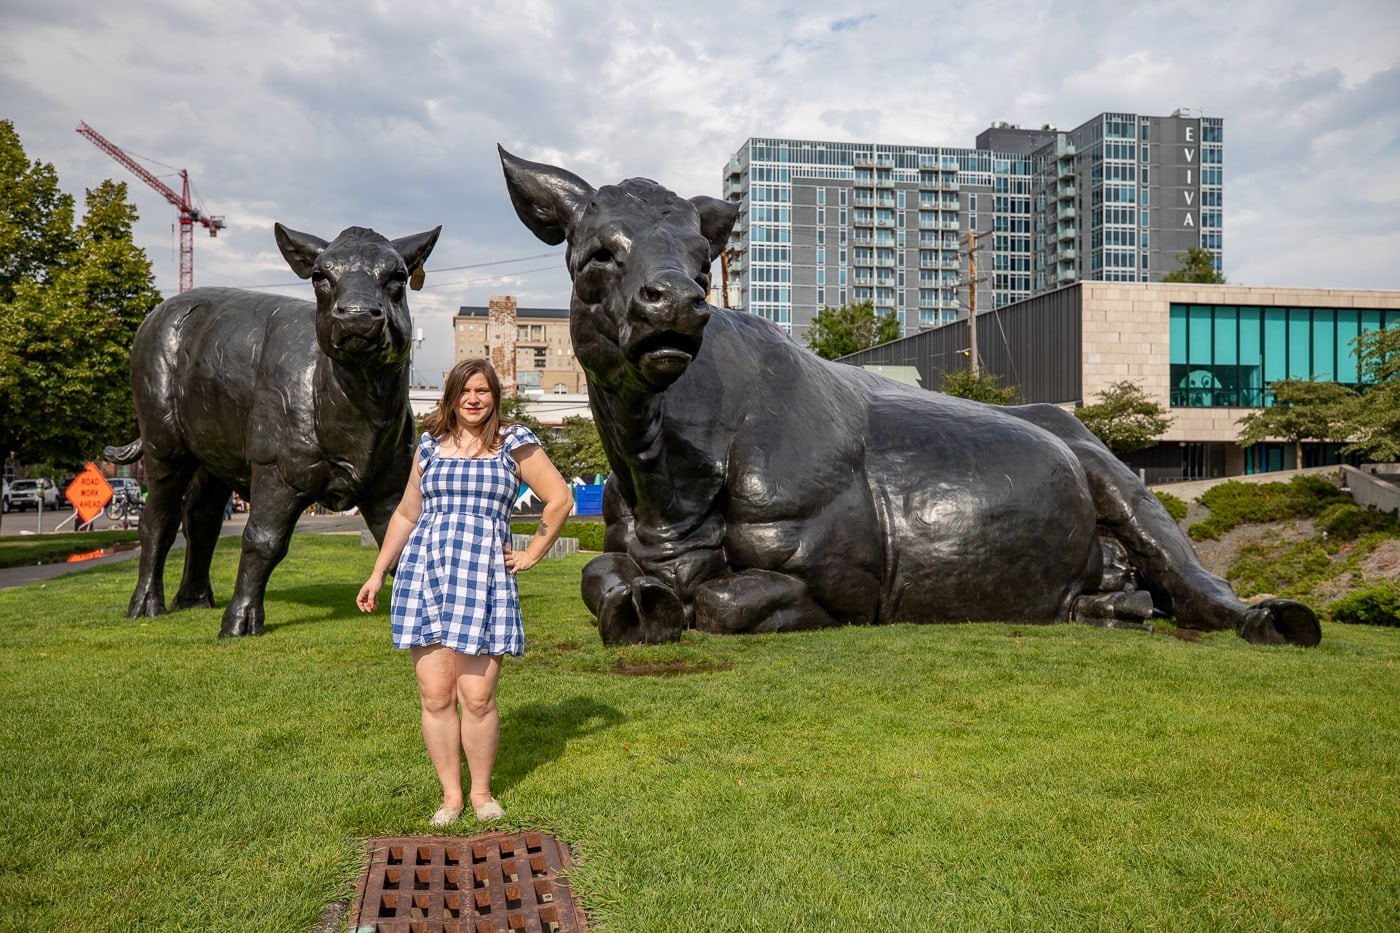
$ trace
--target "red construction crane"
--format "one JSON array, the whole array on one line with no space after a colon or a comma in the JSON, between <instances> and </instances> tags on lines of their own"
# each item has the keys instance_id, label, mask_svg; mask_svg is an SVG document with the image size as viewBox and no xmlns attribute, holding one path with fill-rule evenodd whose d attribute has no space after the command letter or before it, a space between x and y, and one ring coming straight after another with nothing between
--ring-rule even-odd
<instances>
[{"instance_id":1,"label":"red construction crane","mask_svg":"<svg viewBox=\"0 0 1400 933\"><path fill-rule=\"evenodd\" d=\"M120 148L106 139L81 120L76 131L88 139L164 196L179 212L180 234L179 267L179 292L183 293L193 287L193 224L198 223L208 228L210 237L216 237L218 230L226 226L224 217L206 214L192 202L188 172L182 168L178 171L183 183L182 192L177 194L172 188L137 162Z\"/></svg>"}]
</instances>

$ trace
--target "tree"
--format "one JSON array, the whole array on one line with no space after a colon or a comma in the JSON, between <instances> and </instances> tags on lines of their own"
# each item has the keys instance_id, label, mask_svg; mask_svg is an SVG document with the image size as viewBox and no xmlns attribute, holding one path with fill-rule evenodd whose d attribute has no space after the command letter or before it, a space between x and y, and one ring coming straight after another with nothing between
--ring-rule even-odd
<instances>
[{"instance_id":1,"label":"tree","mask_svg":"<svg viewBox=\"0 0 1400 933\"><path fill-rule=\"evenodd\" d=\"M1237 442L1244 448L1268 438L1282 438L1295 444L1296 465L1301 467L1303 462L1302 445L1305 440L1346 441L1357 395L1349 388L1332 381L1320 380L1315 376L1309 379L1288 379L1268 383L1268 389L1274 400L1272 404L1237 420L1242 429Z\"/></svg>"},{"instance_id":2,"label":"tree","mask_svg":"<svg viewBox=\"0 0 1400 933\"><path fill-rule=\"evenodd\" d=\"M596 474L606 475L611 469L606 457L596 425L590 418L578 416L565 417L562 427L555 434L555 447L550 451L551 459L567 480L578 476L589 483Z\"/></svg>"},{"instance_id":3,"label":"tree","mask_svg":"<svg viewBox=\"0 0 1400 933\"><path fill-rule=\"evenodd\" d=\"M11 302L18 283L44 281L55 264L72 250L74 205L72 197L59 189L56 171L51 163L29 162L13 124L0 119L0 306Z\"/></svg>"},{"instance_id":4,"label":"tree","mask_svg":"<svg viewBox=\"0 0 1400 933\"><path fill-rule=\"evenodd\" d=\"M86 460L98 458L103 445L131 440L137 433L129 379L129 351L138 325L160 299L146 255L132 244L131 229L138 215L126 198L126 184L107 181L86 192L84 221L70 234L73 248L16 281L9 301L0 310L6 325L0 331L0 359L4 364L0 382L0 447L22 462L46 461L62 469L75 469Z\"/></svg>"},{"instance_id":5,"label":"tree","mask_svg":"<svg viewBox=\"0 0 1400 933\"><path fill-rule=\"evenodd\" d=\"M610 468L596 427L591 419L578 416L567 416L560 428L552 428L545 425L529 413L527 399L520 397L502 398L501 413L504 419L518 422L526 426L540 439L542 447L567 481L577 476L589 481L597 473L608 473Z\"/></svg>"},{"instance_id":6,"label":"tree","mask_svg":"<svg viewBox=\"0 0 1400 933\"><path fill-rule=\"evenodd\" d=\"M1175 255L1180 267L1162 276L1162 282L1216 284L1226 284L1226 278L1215 268L1214 255L1208 250L1201 247L1191 247L1186 251Z\"/></svg>"},{"instance_id":7,"label":"tree","mask_svg":"<svg viewBox=\"0 0 1400 933\"><path fill-rule=\"evenodd\" d=\"M806 335L807 344L818 356L830 360L896 339L901 335L898 318L891 312L877 317L870 300L834 309L826 306L816 315Z\"/></svg>"},{"instance_id":8,"label":"tree","mask_svg":"<svg viewBox=\"0 0 1400 933\"><path fill-rule=\"evenodd\" d=\"M1354 441L1343 449L1344 453L1360 453L1376 462L1400 462L1400 326L1365 332L1353 341L1364 381L1369 383L1364 391L1361 404L1354 406L1351 415L1348 434Z\"/></svg>"},{"instance_id":9,"label":"tree","mask_svg":"<svg viewBox=\"0 0 1400 933\"><path fill-rule=\"evenodd\" d=\"M940 390L949 395L995 405L1011 405L1017 403L1019 394L1017 387L1000 385L1000 377L983 371L973 374L967 370L959 370L951 373L943 373L943 382Z\"/></svg>"},{"instance_id":10,"label":"tree","mask_svg":"<svg viewBox=\"0 0 1400 933\"><path fill-rule=\"evenodd\" d=\"M522 424L538 437L548 453L550 453L550 447L549 443L551 432L547 427L530 413L528 407L528 399L521 396L504 396L501 401L500 415L503 420L516 422Z\"/></svg>"},{"instance_id":11,"label":"tree","mask_svg":"<svg viewBox=\"0 0 1400 933\"><path fill-rule=\"evenodd\" d=\"M86 192L83 222L73 227L73 198L59 191L56 173L50 164L29 161L11 123L0 120L0 457L30 464L47 463L60 470L75 470L84 460L97 458L103 445L128 440L136 433L127 369L131 342L140 320L161 300L147 258L132 242L131 229L138 215L126 198L126 186L108 181Z\"/></svg>"},{"instance_id":12,"label":"tree","mask_svg":"<svg viewBox=\"0 0 1400 933\"><path fill-rule=\"evenodd\" d=\"M1088 429L1118 456L1151 447L1170 424L1172 419L1160 404L1148 398L1138 385L1130 381L1119 381L1100 391L1098 403L1077 408L1074 413Z\"/></svg>"}]
</instances>

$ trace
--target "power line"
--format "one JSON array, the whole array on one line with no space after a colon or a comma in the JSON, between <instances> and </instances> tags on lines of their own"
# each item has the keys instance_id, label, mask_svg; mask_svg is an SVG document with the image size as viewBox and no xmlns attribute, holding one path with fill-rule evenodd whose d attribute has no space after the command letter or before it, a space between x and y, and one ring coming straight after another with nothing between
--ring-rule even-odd
<instances>
[{"instance_id":1,"label":"power line","mask_svg":"<svg viewBox=\"0 0 1400 933\"><path fill-rule=\"evenodd\" d=\"M435 275L449 271L457 271L529 261L544 258L556 258L561 254L555 253L544 253L509 259L424 270L426 275ZM239 286L248 289L263 289L295 287L303 283L294 282ZM424 288L439 288L451 285L470 284L474 280L465 280L460 282L427 284ZM512 272L511 275L524 275L556 268L554 265L535 269Z\"/></svg>"}]
</instances>

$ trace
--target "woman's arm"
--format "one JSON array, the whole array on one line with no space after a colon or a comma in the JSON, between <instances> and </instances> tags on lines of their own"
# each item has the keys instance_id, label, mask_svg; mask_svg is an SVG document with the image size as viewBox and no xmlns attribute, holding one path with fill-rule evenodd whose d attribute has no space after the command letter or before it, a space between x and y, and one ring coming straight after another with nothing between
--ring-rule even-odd
<instances>
[{"instance_id":1,"label":"woman's arm","mask_svg":"<svg viewBox=\"0 0 1400 933\"><path fill-rule=\"evenodd\" d=\"M373 611L378 605L378 594L384 583L384 579L389 569L395 566L422 512L421 473L418 454L415 450L411 473L401 500L389 521L372 573L357 595L356 603L363 612Z\"/></svg>"},{"instance_id":2,"label":"woman's arm","mask_svg":"<svg viewBox=\"0 0 1400 933\"><path fill-rule=\"evenodd\" d=\"M507 544L504 562L511 573L527 570L543 559L559 536L563 525L572 509L572 494L567 484L544 450L537 444L525 444L510 451L518 466L521 478L544 504L542 517L536 532L525 551L514 551Z\"/></svg>"}]
</instances>

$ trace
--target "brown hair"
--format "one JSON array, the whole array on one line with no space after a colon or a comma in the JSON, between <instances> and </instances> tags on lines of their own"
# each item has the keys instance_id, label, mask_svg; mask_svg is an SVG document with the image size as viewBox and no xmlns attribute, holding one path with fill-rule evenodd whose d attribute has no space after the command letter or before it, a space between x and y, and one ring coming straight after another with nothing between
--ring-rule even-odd
<instances>
[{"instance_id":1,"label":"brown hair","mask_svg":"<svg viewBox=\"0 0 1400 933\"><path fill-rule=\"evenodd\" d=\"M479 358L464 360L456 364L446 377L442 397L434 410L427 415L424 422L424 430L439 440L450 435L455 436L460 426L457 410L457 404L470 378L479 373L486 377L493 403L492 413L485 426L485 443L490 451L498 450L501 444L500 429L515 423L502 418L501 411L502 390L499 378L489 361Z\"/></svg>"}]
</instances>

